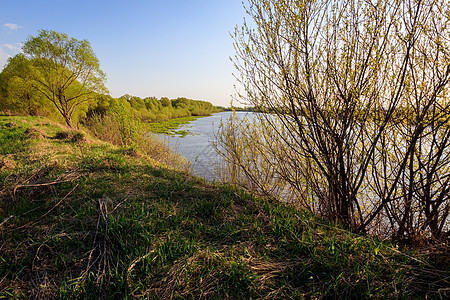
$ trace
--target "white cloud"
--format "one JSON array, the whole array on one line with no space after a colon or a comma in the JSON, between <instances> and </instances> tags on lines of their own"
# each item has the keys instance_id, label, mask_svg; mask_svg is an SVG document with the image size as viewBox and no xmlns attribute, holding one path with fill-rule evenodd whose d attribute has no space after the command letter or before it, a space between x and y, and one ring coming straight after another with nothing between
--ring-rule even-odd
<instances>
[{"instance_id":1,"label":"white cloud","mask_svg":"<svg viewBox=\"0 0 450 300\"><path fill-rule=\"evenodd\" d=\"M9 23L5 23L7 24L3 24L3 27L7 28L8 30L13 31L17 30L23 26L19 26L18 24Z\"/></svg>"},{"instance_id":2,"label":"white cloud","mask_svg":"<svg viewBox=\"0 0 450 300\"><path fill-rule=\"evenodd\" d=\"M4 44L0 45L0 47L4 48L3 47L10 49L8 50L19 51L20 51L21 47L15 45L9 44Z\"/></svg>"},{"instance_id":3,"label":"white cloud","mask_svg":"<svg viewBox=\"0 0 450 300\"><path fill-rule=\"evenodd\" d=\"M8 58L9 58L12 56L9 54L1 48L0 49L0 72L3 69L7 62Z\"/></svg>"},{"instance_id":4,"label":"white cloud","mask_svg":"<svg viewBox=\"0 0 450 300\"><path fill-rule=\"evenodd\" d=\"M8 58L12 57L17 54L21 52L21 44L0 44L0 71L3 69L7 62Z\"/></svg>"}]
</instances>

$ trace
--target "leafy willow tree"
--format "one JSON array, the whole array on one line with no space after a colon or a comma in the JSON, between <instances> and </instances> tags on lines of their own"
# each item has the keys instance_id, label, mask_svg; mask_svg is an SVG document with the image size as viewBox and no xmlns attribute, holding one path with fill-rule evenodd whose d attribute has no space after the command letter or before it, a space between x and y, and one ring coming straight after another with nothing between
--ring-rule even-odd
<instances>
[{"instance_id":1,"label":"leafy willow tree","mask_svg":"<svg viewBox=\"0 0 450 300\"><path fill-rule=\"evenodd\" d=\"M68 126L73 127L73 117L74 113L83 108L86 110L86 106L95 99L97 94L107 92L104 83L106 78L105 74L101 71L99 61L93 51L90 44L87 40L78 40L70 37L66 34L48 30L41 30L38 36L29 38L23 46L23 50L26 55L32 62L38 71L33 78L34 82L33 87L37 90L54 105L64 119Z\"/></svg>"},{"instance_id":2,"label":"leafy willow tree","mask_svg":"<svg viewBox=\"0 0 450 300\"><path fill-rule=\"evenodd\" d=\"M7 64L0 74L0 92L2 96L0 105L2 109L10 110L15 112L28 114L31 115L36 115L41 108L45 105L41 95L33 88L33 74L37 73L30 61L22 54L19 54L9 59Z\"/></svg>"},{"instance_id":3,"label":"leafy willow tree","mask_svg":"<svg viewBox=\"0 0 450 300\"><path fill-rule=\"evenodd\" d=\"M251 187L267 194L289 197L304 207L358 232L376 232L401 240L410 240L419 236L430 236L440 239L449 237L450 189L450 133L448 128L450 113L450 103L447 96L450 77L449 18L449 2L438 0L379 1L365 0L250 0L246 11L252 20L252 26L245 24L235 31L235 46L237 53L234 61L243 89L239 99L271 114L258 114L254 122L231 119L219 136L219 149L227 158L232 175L239 182L247 182Z\"/></svg>"}]
</instances>

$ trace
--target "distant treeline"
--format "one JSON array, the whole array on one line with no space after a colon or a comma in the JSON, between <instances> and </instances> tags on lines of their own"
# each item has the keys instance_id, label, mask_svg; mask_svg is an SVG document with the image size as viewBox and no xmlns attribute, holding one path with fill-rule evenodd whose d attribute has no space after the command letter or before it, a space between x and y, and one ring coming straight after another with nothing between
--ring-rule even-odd
<instances>
[{"instance_id":1,"label":"distant treeline","mask_svg":"<svg viewBox=\"0 0 450 300\"><path fill-rule=\"evenodd\" d=\"M218 106L216 107L222 111L235 111L252 112L261 112L261 110L259 110L253 107L244 107L246 108L238 107L226 107Z\"/></svg>"},{"instance_id":2,"label":"distant treeline","mask_svg":"<svg viewBox=\"0 0 450 300\"><path fill-rule=\"evenodd\" d=\"M110 109L115 107L120 102L131 112L133 116L145 122L159 122L171 119L192 116L208 116L214 113L222 111L221 109L206 101L194 100L181 97L175 99L171 99L164 97L158 99L155 97L150 97L142 98L126 94L118 98L114 98L108 95L100 95L99 100L96 107L87 112L87 118L88 118L95 114L100 115L106 115Z\"/></svg>"}]
</instances>

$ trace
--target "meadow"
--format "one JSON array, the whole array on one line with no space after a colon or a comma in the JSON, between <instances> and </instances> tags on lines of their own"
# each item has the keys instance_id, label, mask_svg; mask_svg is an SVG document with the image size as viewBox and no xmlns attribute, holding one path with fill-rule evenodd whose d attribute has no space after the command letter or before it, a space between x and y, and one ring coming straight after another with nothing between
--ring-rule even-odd
<instances>
[{"instance_id":1,"label":"meadow","mask_svg":"<svg viewBox=\"0 0 450 300\"><path fill-rule=\"evenodd\" d=\"M81 299L132 298L177 299L208 298L218 299L283 298L443 298L449 296L449 254L436 246L414 249L399 249L394 243L373 237L354 234L293 206L269 198L257 197L250 192L229 185L211 184L182 171L182 160L175 156L165 160L132 146L119 146L95 138L88 132L70 129L42 117L4 116L0 117L0 240L0 298L66 298Z\"/></svg>"}]
</instances>

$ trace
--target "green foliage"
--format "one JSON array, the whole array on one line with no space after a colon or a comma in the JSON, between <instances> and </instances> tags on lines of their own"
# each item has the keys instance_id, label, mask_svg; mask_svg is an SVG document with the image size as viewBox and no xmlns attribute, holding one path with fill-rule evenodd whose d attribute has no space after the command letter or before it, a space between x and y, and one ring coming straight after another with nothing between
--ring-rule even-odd
<instances>
[{"instance_id":1,"label":"green foliage","mask_svg":"<svg viewBox=\"0 0 450 300\"><path fill-rule=\"evenodd\" d=\"M116 132L124 132L124 136L136 136L135 130L145 135L150 131L154 133L158 133L171 134L179 126L193 120L199 116L207 116L213 113L222 111L206 101L192 100L185 98L179 98L172 100L164 97L160 99L153 97L142 98L126 94L119 98L115 99L109 96L99 95L97 107L91 110L87 114L87 118L84 122L85 126L91 127L96 123L94 131L99 132L101 123L110 121L116 124L122 124ZM179 131L177 134L185 135L188 133ZM124 141L120 144L130 144L130 141ZM136 130L135 127L141 127Z\"/></svg>"},{"instance_id":2,"label":"green foliage","mask_svg":"<svg viewBox=\"0 0 450 300\"><path fill-rule=\"evenodd\" d=\"M221 111L209 102L184 98L183 97L170 100L165 97L158 99L154 97L148 97L143 99L139 97L126 94L119 98L127 101L131 107L133 115L145 122L159 122L166 121L171 119L194 116L208 116L213 113Z\"/></svg>"},{"instance_id":3,"label":"green foliage","mask_svg":"<svg viewBox=\"0 0 450 300\"><path fill-rule=\"evenodd\" d=\"M41 30L38 36L29 38L24 44L23 51L30 59L37 72L33 73L33 79L36 83L33 86L39 93L54 105L64 119L68 126L73 127L79 117L86 113L89 107L92 106L96 93L103 93L107 90L104 85L106 75L101 71L99 62L87 40L78 40L71 38L66 34L48 30Z\"/></svg>"},{"instance_id":4,"label":"green foliage","mask_svg":"<svg viewBox=\"0 0 450 300\"><path fill-rule=\"evenodd\" d=\"M104 114L97 114L93 113L83 124L95 137L119 146L127 147L129 152L137 154L138 152L146 155L175 168L184 170L187 166L185 160L180 156L169 151L169 149L158 140L150 135L150 126L142 121L133 114L133 109L127 100L123 98L112 99L108 108Z\"/></svg>"},{"instance_id":5,"label":"green foliage","mask_svg":"<svg viewBox=\"0 0 450 300\"><path fill-rule=\"evenodd\" d=\"M161 101L161 105L164 107L169 107L171 106L171 102L167 97L163 97L159 100Z\"/></svg>"},{"instance_id":6,"label":"green foliage","mask_svg":"<svg viewBox=\"0 0 450 300\"><path fill-rule=\"evenodd\" d=\"M45 110L49 103L34 87L36 83L33 77L38 72L31 62L22 54L19 54L9 59L6 66L0 74L0 109L12 111L23 114L36 115Z\"/></svg>"},{"instance_id":7,"label":"green foliage","mask_svg":"<svg viewBox=\"0 0 450 300\"><path fill-rule=\"evenodd\" d=\"M120 99L114 103L110 108L109 115L113 118L115 123L118 125L118 129L120 134L120 144L123 146L134 146L136 140L138 136L141 132L140 123L133 116L131 112L131 106L127 101L123 101Z\"/></svg>"}]
</instances>

